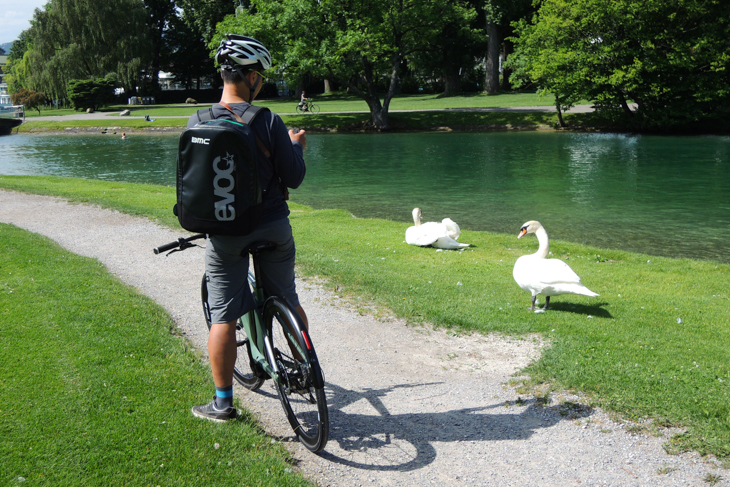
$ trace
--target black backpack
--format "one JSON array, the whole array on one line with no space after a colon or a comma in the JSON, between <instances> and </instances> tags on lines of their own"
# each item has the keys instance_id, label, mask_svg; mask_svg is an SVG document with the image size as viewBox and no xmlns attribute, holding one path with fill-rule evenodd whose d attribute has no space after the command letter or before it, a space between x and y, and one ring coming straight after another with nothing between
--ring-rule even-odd
<instances>
[{"instance_id":1,"label":"black backpack","mask_svg":"<svg viewBox=\"0 0 730 487\"><path fill-rule=\"evenodd\" d=\"M244 236L254 230L261 221L262 207L262 187L259 178L257 145L270 158L270 154L259 138L255 135L250 125L259 113L269 109L250 106L241 118L234 114L238 121L223 118L213 119L212 109L200 109L197 114L200 121L195 126L184 131L180 138L177 160L177 203L173 210L183 228L192 232L219 235Z\"/></svg>"}]
</instances>

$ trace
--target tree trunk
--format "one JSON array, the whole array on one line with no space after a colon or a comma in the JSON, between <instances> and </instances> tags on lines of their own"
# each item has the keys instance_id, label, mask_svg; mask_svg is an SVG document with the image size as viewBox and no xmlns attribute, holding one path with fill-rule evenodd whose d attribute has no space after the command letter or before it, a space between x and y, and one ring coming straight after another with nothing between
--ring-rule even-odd
<instances>
[{"instance_id":1,"label":"tree trunk","mask_svg":"<svg viewBox=\"0 0 730 487\"><path fill-rule=\"evenodd\" d=\"M443 96L454 96L461 93L461 89L460 68L454 64L453 60L448 57L443 71L444 87Z\"/></svg>"},{"instance_id":2,"label":"tree trunk","mask_svg":"<svg viewBox=\"0 0 730 487\"><path fill-rule=\"evenodd\" d=\"M331 93L332 91L330 84L330 80L326 79L324 81L324 92L327 93Z\"/></svg>"},{"instance_id":3,"label":"tree trunk","mask_svg":"<svg viewBox=\"0 0 730 487\"><path fill-rule=\"evenodd\" d=\"M501 44L498 25L488 19L487 24L488 45L486 66L485 89L486 93L498 93L500 88L499 85L499 56Z\"/></svg>"},{"instance_id":4,"label":"tree trunk","mask_svg":"<svg viewBox=\"0 0 730 487\"><path fill-rule=\"evenodd\" d=\"M504 91L510 91L512 87L511 88L510 78L512 70L506 68L504 64L508 58L514 51L514 46L512 42L506 39L503 42L503 59L502 80L502 84L501 89Z\"/></svg>"},{"instance_id":5,"label":"tree trunk","mask_svg":"<svg viewBox=\"0 0 730 487\"><path fill-rule=\"evenodd\" d=\"M619 91L618 94L621 106L625 113L632 117L634 116L634 114L629 106L623 93Z\"/></svg>"},{"instance_id":6,"label":"tree trunk","mask_svg":"<svg viewBox=\"0 0 730 487\"><path fill-rule=\"evenodd\" d=\"M563 127L564 129L565 125L562 115L561 105L560 100L558 95L555 96L555 101L556 109L558 117L559 125L562 129Z\"/></svg>"},{"instance_id":7,"label":"tree trunk","mask_svg":"<svg viewBox=\"0 0 730 487\"><path fill-rule=\"evenodd\" d=\"M461 93L461 81L460 77L458 73L451 72L449 73L444 73L444 77L445 87L444 91L443 96L453 96L457 95Z\"/></svg>"}]
</instances>

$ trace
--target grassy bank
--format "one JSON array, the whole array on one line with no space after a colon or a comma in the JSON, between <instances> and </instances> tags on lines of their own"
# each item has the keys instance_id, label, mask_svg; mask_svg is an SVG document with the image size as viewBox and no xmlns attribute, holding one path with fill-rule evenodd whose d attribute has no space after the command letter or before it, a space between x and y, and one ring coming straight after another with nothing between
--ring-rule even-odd
<instances>
[{"instance_id":1,"label":"grassy bank","mask_svg":"<svg viewBox=\"0 0 730 487\"><path fill-rule=\"evenodd\" d=\"M518 129L530 130L555 127L557 123L557 116L551 113L531 112L524 113L514 112L399 112L390 115L392 130L397 131L468 130L495 130ZM141 132L182 132L186 126L188 118L158 119L153 122L146 122L140 119L124 119L115 118L107 120L84 120L28 121L19 128L19 133L76 133L102 133L111 130L130 133ZM280 115L286 126L305 129L312 132L353 131L360 131L370 119L369 114L353 113L336 114L296 115Z\"/></svg>"},{"instance_id":2,"label":"grassy bank","mask_svg":"<svg viewBox=\"0 0 730 487\"><path fill-rule=\"evenodd\" d=\"M533 384L548 384L554 389L566 388L585 392L594 404L632 419L653 418L658 425L683 427L687 432L674 437L668 447L671 452L691 449L730 458L730 305L730 266L708 262L662 258L590 247L553 240L550 247L555 257L564 259L600 297L564 296L553 298L552 309L542 315L528 312L530 297L514 283L511 273L516 257L537 250L535 238L516 239L516 235L464 231L460 240L475 245L466 251L454 252L408 246L403 242L406 224L372 219L357 219L340 210L316 210L292 204L292 223L296 233L300 273L324 277L365 312L373 303L413 322L426 321L461 332L540 333L553 343L540 360L527 369ZM174 228L177 224L168 212L174 200L174 188L68 179L2 176L0 187L62 196L77 201L86 200L123 211L147 215Z\"/></svg>"},{"instance_id":3,"label":"grassy bank","mask_svg":"<svg viewBox=\"0 0 730 487\"><path fill-rule=\"evenodd\" d=\"M504 93L496 94L471 93L446 98L436 94L402 95L396 96L391 103L390 110L420 110L466 108L513 107L538 106L554 106L554 100L549 97L541 97L535 93ZM132 116L141 116L148 115L152 118L166 116L187 118L199 108L209 106L204 104L194 105L174 104L176 105L147 105L143 106L117 105L104 108L101 112L117 116L122 110L130 110ZM323 112L345 112L370 111L364 100L356 96L344 93L332 93L312 96ZM257 99L255 104L265 106L278 113L295 113L298 101L294 98L276 98L272 99ZM68 115L82 113L71 109L43 109L40 114L35 110L29 110L25 116L30 119L40 116Z\"/></svg>"},{"instance_id":4,"label":"grassy bank","mask_svg":"<svg viewBox=\"0 0 730 487\"><path fill-rule=\"evenodd\" d=\"M0 334L0 360L3 369L0 384L0 480L4 485L93 486L124 485L309 485L298 475L293 474L287 451L279 444L270 441L247 414L224 426L195 419L189 412L191 405L208 402L214 386L207 367L177 334L172 321L162 308L111 276L99 262L71 254L44 238L0 223L0 315L3 325Z\"/></svg>"}]
</instances>

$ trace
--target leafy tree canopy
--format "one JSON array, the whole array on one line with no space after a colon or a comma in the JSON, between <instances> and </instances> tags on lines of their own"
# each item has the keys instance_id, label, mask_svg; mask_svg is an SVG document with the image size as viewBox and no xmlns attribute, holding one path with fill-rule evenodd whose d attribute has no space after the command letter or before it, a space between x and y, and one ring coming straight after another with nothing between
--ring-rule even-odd
<instances>
[{"instance_id":1,"label":"leafy tree canopy","mask_svg":"<svg viewBox=\"0 0 730 487\"><path fill-rule=\"evenodd\" d=\"M598 109L609 115L623 112L639 128L672 128L699 120L730 105L730 11L725 0L550 0L544 0L533 22L521 21L515 25L517 35L514 40L521 57L513 63L523 78L534 80L544 89L557 95L558 104L565 108L582 98L594 101ZM631 111L629 103L636 103L636 111Z\"/></svg>"},{"instance_id":2,"label":"leafy tree canopy","mask_svg":"<svg viewBox=\"0 0 730 487\"><path fill-rule=\"evenodd\" d=\"M112 2L101 2L94 0L50 0L43 10L36 9L29 31L24 57L28 56L28 76L25 87L44 91L56 99L65 97L68 80L102 78L113 73L122 87L129 93L133 93L138 82L140 69L145 65L149 52L149 30L146 24L146 15L143 3L137 0L116 0Z\"/></svg>"},{"instance_id":3,"label":"leafy tree canopy","mask_svg":"<svg viewBox=\"0 0 730 487\"><path fill-rule=\"evenodd\" d=\"M242 15L228 17L217 27L217 34L210 46L214 48L226 32L244 33L255 37L270 46L281 71L288 80L301 79L308 74L337 81L365 100L370 109L373 125L381 130L389 127L388 110L391 99L399 90L401 64L417 52L425 51L438 42L442 31L441 19L448 15L463 15L467 25L473 13L464 2L449 0L251 0L252 8ZM379 86L385 91L382 100L378 91Z\"/></svg>"},{"instance_id":4,"label":"leafy tree canopy","mask_svg":"<svg viewBox=\"0 0 730 487\"><path fill-rule=\"evenodd\" d=\"M27 108L32 109L36 109L40 116L41 112L41 107L47 102L47 98L45 94L30 90L26 90L21 88L21 89L11 95L11 100L14 105L23 105Z\"/></svg>"},{"instance_id":5,"label":"leafy tree canopy","mask_svg":"<svg viewBox=\"0 0 730 487\"><path fill-rule=\"evenodd\" d=\"M189 27L194 31L201 34L207 43L210 41L216 32L216 25L220 22L228 15L233 15L240 3L239 0L177 0L177 4L184 12L184 18ZM244 7L248 7L250 2L244 1Z\"/></svg>"}]
</instances>

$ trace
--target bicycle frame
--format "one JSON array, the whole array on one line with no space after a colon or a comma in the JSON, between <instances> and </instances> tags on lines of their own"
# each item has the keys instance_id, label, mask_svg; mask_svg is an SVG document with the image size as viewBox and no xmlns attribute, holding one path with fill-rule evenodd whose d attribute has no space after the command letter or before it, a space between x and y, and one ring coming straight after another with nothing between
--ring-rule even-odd
<instances>
[{"instance_id":1,"label":"bicycle frame","mask_svg":"<svg viewBox=\"0 0 730 487\"><path fill-rule=\"evenodd\" d=\"M264 329L264 314L273 300L283 301L276 297L265 297L264 290L258 279L256 283L253 293L256 307L240 318L249 341L249 347L247 347L249 358L257 364L277 383L281 383L279 370L275 369L276 363L273 352L273 348ZM288 343L295 348L301 357L316 361L316 357L311 356L308 349L303 349L299 344L301 338L305 343L310 342L302 325L299 330L289 330L292 335L299 335L294 342L287 336ZM266 249L265 245L249 250L253 257L254 277L260 275L258 266L257 253ZM296 312L289 303L284 301L285 306L289 311L293 322L299 322L300 318ZM274 364L273 368L270 364Z\"/></svg>"}]
</instances>

